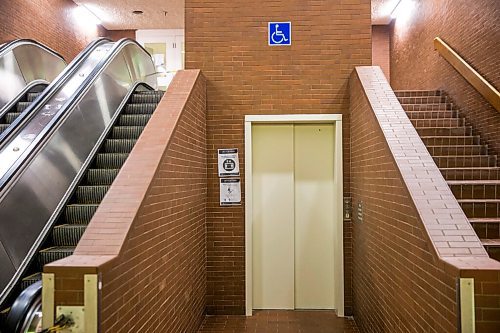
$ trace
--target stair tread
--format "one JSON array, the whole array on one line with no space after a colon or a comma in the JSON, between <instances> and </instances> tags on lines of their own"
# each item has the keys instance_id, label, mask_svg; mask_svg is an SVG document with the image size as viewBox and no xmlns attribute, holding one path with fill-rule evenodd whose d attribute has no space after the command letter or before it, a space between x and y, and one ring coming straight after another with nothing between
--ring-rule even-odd
<instances>
[{"instance_id":1,"label":"stair tread","mask_svg":"<svg viewBox=\"0 0 500 333\"><path fill-rule=\"evenodd\" d=\"M475 203L479 202L486 203L500 203L500 199L458 199L456 200L460 203Z\"/></svg>"},{"instance_id":2,"label":"stair tread","mask_svg":"<svg viewBox=\"0 0 500 333\"><path fill-rule=\"evenodd\" d=\"M500 217L496 218L469 218L469 221L472 223L500 223Z\"/></svg>"},{"instance_id":3,"label":"stair tread","mask_svg":"<svg viewBox=\"0 0 500 333\"><path fill-rule=\"evenodd\" d=\"M446 158L473 158L486 157L490 157L494 158L498 155L485 154L482 154L478 155L434 155L431 157L441 158L445 157Z\"/></svg>"},{"instance_id":4,"label":"stair tread","mask_svg":"<svg viewBox=\"0 0 500 333\"><path fill-rule=\"evenodd\" d=\"M483 245L486 246L496 246L494 247L500 246L500 239L480 239Z\"/></svg>"},{"instance_id":5,"label":"stair tread","mask_svg":"<svg viewBox=\"0 0 500 333\"><path fill-rule=\"evenodd\" d=\"M446 182L450 185L500 185L500 180L450 180Z\"/></svg>"},{"instance_id":6,"label":"stair tread","mask_svg":"<svg viewBox=\"0 0 500 333\"><path fill-rule=\"evenodd\" d=\"M70 252L74 251L75 246L55 246L47 248L46 248L39 251L40 253L47 252Z\"/></svg>"}]
</instances>

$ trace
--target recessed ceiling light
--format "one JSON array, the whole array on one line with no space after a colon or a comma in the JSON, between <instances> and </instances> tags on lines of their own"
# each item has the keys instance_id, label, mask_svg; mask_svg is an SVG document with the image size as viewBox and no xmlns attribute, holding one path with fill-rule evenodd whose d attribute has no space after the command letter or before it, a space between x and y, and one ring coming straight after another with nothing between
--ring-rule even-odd
<instances>
[{"instance_id":1,"label":"recessed ceiling light","mask_svg":"<svg viewBox=\"0 0 500 333\"><path fill-rule=\"evenodd\" d=\"M134 10L132 13L136 15L140 15L144 13L142 10Z\"/></svg>"}]
</instances>

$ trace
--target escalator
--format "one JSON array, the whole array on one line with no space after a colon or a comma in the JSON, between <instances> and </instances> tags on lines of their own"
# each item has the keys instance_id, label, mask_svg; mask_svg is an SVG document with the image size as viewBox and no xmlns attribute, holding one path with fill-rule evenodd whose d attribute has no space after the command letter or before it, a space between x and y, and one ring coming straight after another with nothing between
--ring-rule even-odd
<instances>
[{"instance_id":1,"label":"escalator","mask_svg":"<svg viewBox=\"0 0 500 333\"><path fill-rule=\"evenodd\" d=\"M5 201L13 195L17 200L16 187L24 181L34 181L29 169L40 172L35 185L43 190L50 188L57 200L50 200L51 211L47 212L35 202L28 207L37 213L39 223L33 223L38 230L29 249L25 248L26 256L6 287L7 291L2 294L1 304L8 315L2 327L2 332L33 332L40 321L41 293L40 273L45 264L72 254L86 227L155 109L163 93L152 88L156 81L154 66L148 53L132 40L123 40L113 43L108 41L103 44L105 50L95 68L85 75L85 80L73 87L74 91L68 99L67 106L59 120L43 128L46 137L38 143L21 170L8 178L9 185L3 187L0 193L0 221L4 221L2 214ZM34 213L15 214L18 223L25 223L28 219L34 219ZM42 174L51 174L52 178L46 179ZM0 240L5 248L5 236ZM55 181L63 184L53 186ZM12 237L20 235L14 231ZM68 91L68 86L60 89ZM26 190L26 185L18 188ZM32 188L30 195L37 190Z\"/></svg>"},{"instance_id":2,"label":"escalator","mask_svg":"<svg viewBox=\"0 0 500 333\"><path fill-rule=\"evenodd\" d=\"M41 93L63 70L66 66L66 63L62 56L42 44L32 40L25 39L21 39L4 44L0 47L0 135L18 118Z\"/></svg>"}]
</instances>

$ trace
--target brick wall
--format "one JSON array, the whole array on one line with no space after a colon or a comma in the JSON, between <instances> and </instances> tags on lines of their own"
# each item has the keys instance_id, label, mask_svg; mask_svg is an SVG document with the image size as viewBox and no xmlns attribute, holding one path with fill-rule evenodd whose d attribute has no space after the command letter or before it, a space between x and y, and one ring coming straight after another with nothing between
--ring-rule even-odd
<instances>
[{"instance_id":1,"label":"brick wall","mask_svg":"<svg viewBox=\"0 0 500 333\"><path fill-rule=\"evenodd\" d=\"M391 27L390 25L373 25L372 28L372 64L375 66L380 66L384 74L390 83L390 49Z\"/></svg>"},{"instance_id":2,"label":"brick wall","mask_svg":"<svg viewBox=\"0 0 500 333\"><path fill-rule=\"evenodd\" d=\"M2 0L0 3L0 11L1 15L0 26L0 44L12 40L22 38L34 39L46 45L62 55L68 63L90 42L99 36L103 36L107 30L100 26L93 28L85 27L76 23L73 12L76 7L75 3L69 0Z\"/></svg>"},{"instance_id":3,"label":"brick wall","mask_svg":"<svg viewBox=\"0 0 500 333\"><path fill-rule=\"evenodd\" d=\"M123 38L130 38L135 40L136 38L136 30L108 30L105 36L109 38L114 41L117 41Z\"/></svg>"},{"instance_id":4,"label":"brick wall","mask_svg":"<svg viewBox=\"0 0 500 333\"><path fill-rule=\"evenodd\" d=\"M500 135L497 129L500 127L500 117L490 104L465 81L433 48L433 39L439 36L453 48L473 67L495 87L500 90L500 59L498 55L500 51L500 30L498 18L500 14L500 2L495 0L460 1L450 0L430 0L428 1L416 1L417 6L406 24L396 21L392 35L391 70L391 84L395 90L408 89L443 89L449 94L460 108L467 119L491 145L495 149L496 153L500 153Z\"/></svg>"},{"instance_id":5,"label":"brick wall","mask_svg":"<svg viewBox=\"0 0 500 333\"><path fill-rule=\"evenodd\" d=\"M354 209L353 236L353 278L354 314L357 323L363 332L457 332L458 307L456 301L456 282L459 277L475 277L476 324L477 332L493 332L500 327L498 312L500 263L489 258L438 169L378 67L358 67L351 80L351 161L352 193ZM359 204L363 205L361 215L356 211Z\"/></svg>"},{"instance_id":6,"label":"brick wall","mask_svg":"<svg viewBox=\"0 0 500 333\"><path fill-rule=\"evenodd\" d=\"M82 305L83 274L98 273L103 283L100 300L100 328L102 332L195 332L204 318L206 287L206 150L205 115L206 91L205 80L199 71L179 71L159 105L86 230L75 251L74 255L46 266L44 271L56 273L56 305L67 304Z\"/></svg>"},{"instance_id":7,"label":"brick wall","mask_svg":"<svg viewBox=\"0 0 500 333\"><path fill-rule=\"evenodd\" d=\"M216 167L216 152L218 148L239 148L241 169L244 173L244 114L259 114L336 113L343 114L344 133L345 195L349 195L349 103L348 78L355 65L371 65L371 43L370 0L263 1L186 0L186 68L201 68L207 79L207 110L208 196L207 220L208 278L208 313L244 314L244 268L244 206L219 208L219 184ZM292 47L269 47L267 39L267 23L273 21L292 21L293 43ZM346 294L350 292L350 286L346 285ZM349 266L345 272L349 276Z\"/></svg>"}]
</instances>

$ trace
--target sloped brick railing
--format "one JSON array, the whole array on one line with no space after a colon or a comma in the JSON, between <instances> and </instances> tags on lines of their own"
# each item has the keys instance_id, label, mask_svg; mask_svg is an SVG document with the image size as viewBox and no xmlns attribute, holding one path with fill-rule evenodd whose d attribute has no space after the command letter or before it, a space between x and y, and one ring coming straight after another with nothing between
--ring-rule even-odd
<instances>
[{"instance_id":1,"label":"sloped brick railing","mask_svg":"<svg viewBox=\"0 0 500 333\"><path fill-rule=\"evenodd\" d=\"M70 305L81 306L84 301L84 274L98 274L99 282L99 332L192 332L198 328L204 316L206 288L206 228L205 224L206 190L206 82L200 71L191 70L178 72L87 228L73 255L45 266L44 272L55 274L55 305Z\"/></svg>"},{"instance_id":2,"label":"sloped brick railing","mask_svg":"<svg viewBox=\"0 0 500 333\"><path fill-rule=\"evenodd\" d=\"M353 278L354 314L357 322L364 331L388 331L457 332L460 326L459 307L457 300L457 282L459 278L474 278L476 332L492 332L500 328L500 263L489 258L481 243L415 129L405 113L379 67L357 67L353 73L350 81L351 143L351 158L352 192L354 212L353 233Z\"/></svg>"}]
</instances>

